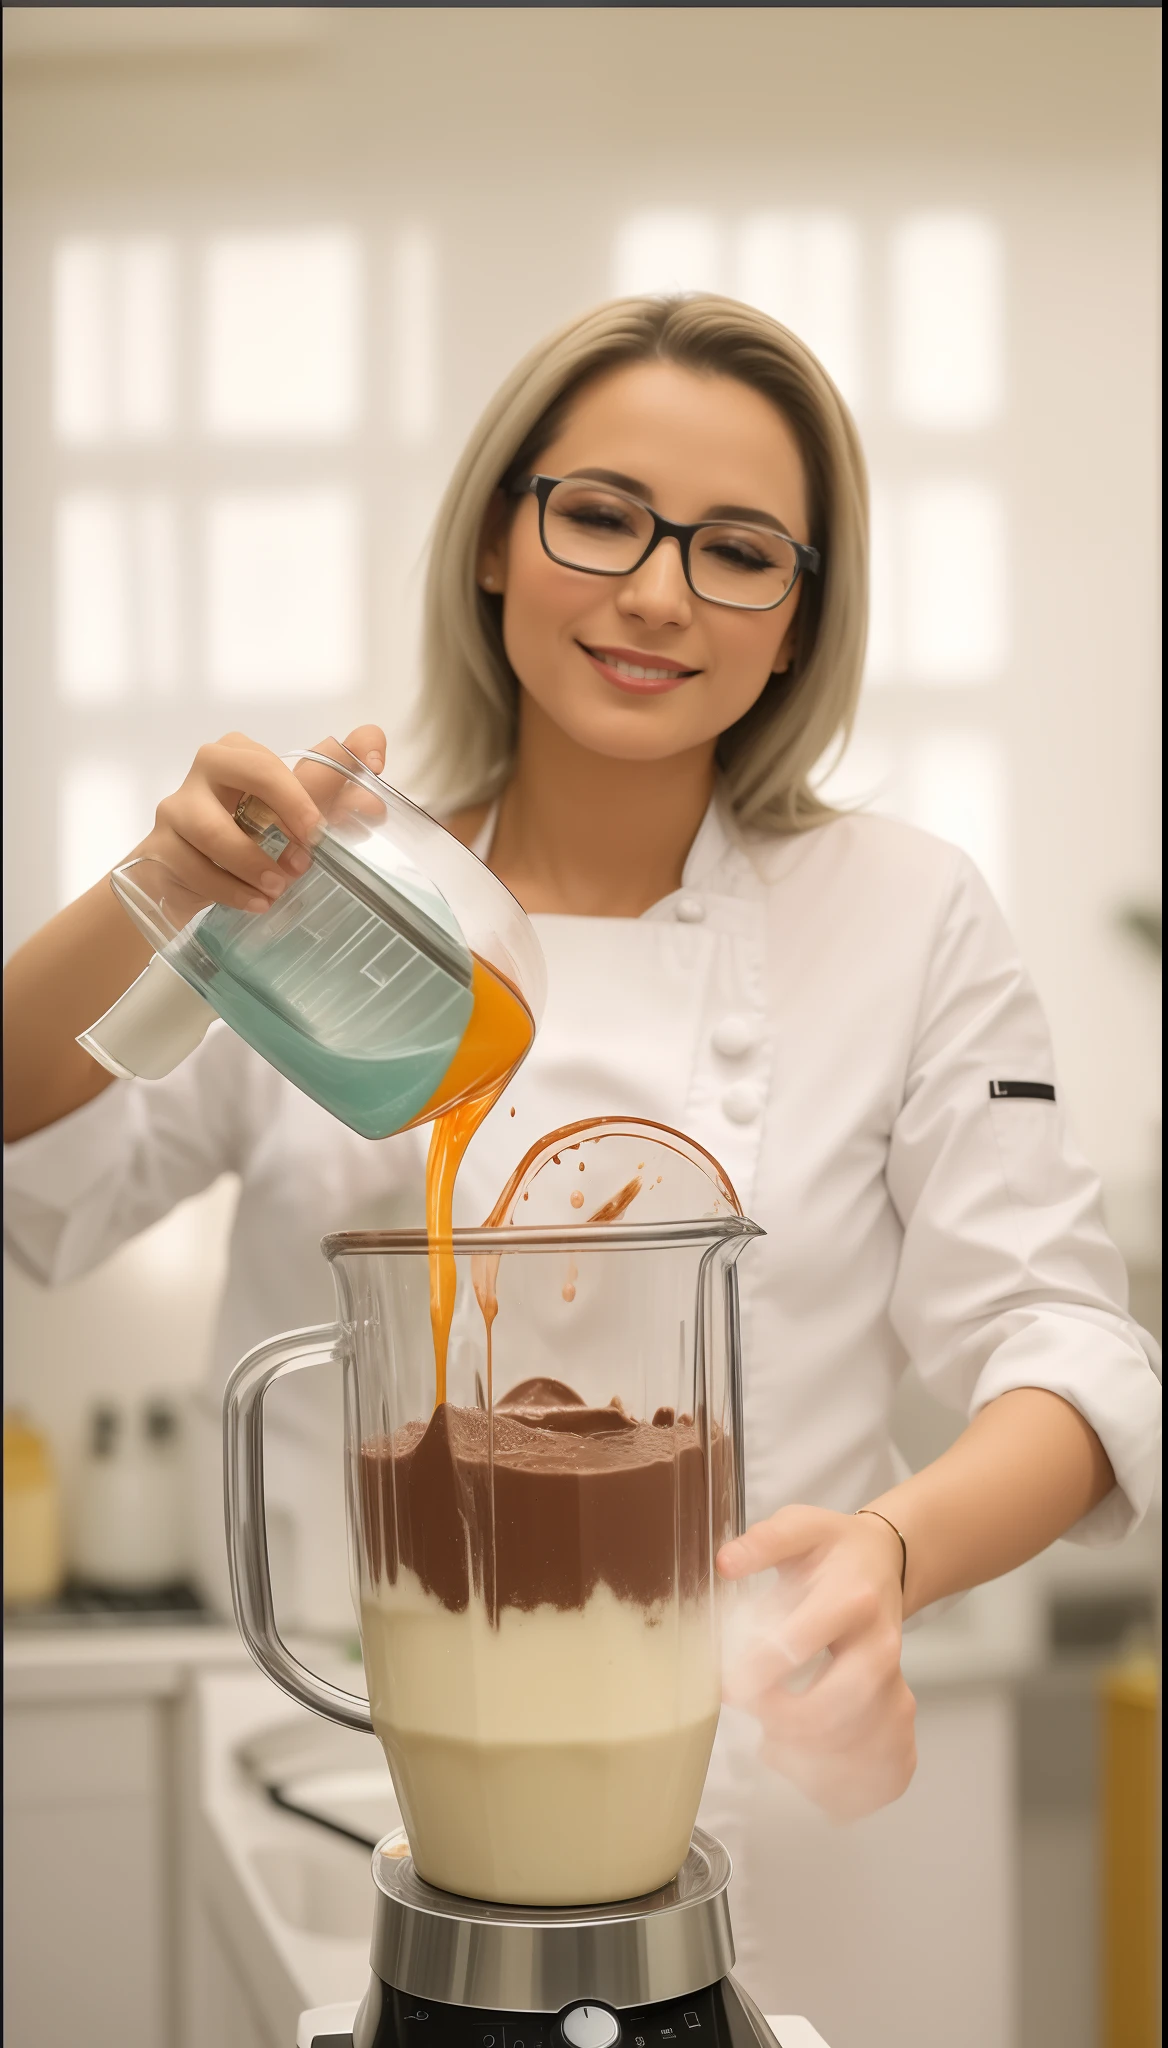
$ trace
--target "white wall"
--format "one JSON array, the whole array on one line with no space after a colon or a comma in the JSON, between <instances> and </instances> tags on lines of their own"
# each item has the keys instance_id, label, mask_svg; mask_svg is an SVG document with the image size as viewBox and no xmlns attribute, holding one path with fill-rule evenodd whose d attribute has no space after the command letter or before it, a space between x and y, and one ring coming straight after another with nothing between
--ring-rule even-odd
<instances>
[{"instance_id":1,"label":"white wall","mask_svg":"<svg viewBox=\"0 0 1168 2048\"><path fill-rule=\"evenodd\" d=\"M822 252L823 216L846 243L843 322L901 618L870 689L841 784L966 839L988 860L1048 1004L1066 1093L1082 1140L1127 1208L1149 1175L1158 1107L1157 1014L1151 968L1112 927L1118 904L1159 889L1156 623L1156 14L1140 9L15 9L6 10L7 948L48 916L88 853L98 873L111 855L95 824L79 849L62 836L61 794L104 765L114 847L133 842L201 739L236 724L273 744L299 744L374 715L400 735L412 688L418 561L432 507L469 424L501 375L544 330L611 291L629 219L662 210L699 216L688 264L713 265L732 289L743 222L760 213ZM206 270L224 236L311 231L346 237L356 280L346 417L259 437L206 424ZM309 666L287 702L217 662L209 637L203 521L225 496L331 491L355 517L354 655L332 677ZM170 1228L199 1258L171 1260L169 1289L143 1292L148 1248L49 1304L22 1280L10 1291L10 1388L49 1416L70 1459L79 1398L125 1375L183 1384L199 1373L230 1190ZM81 237L115 250L136 238L162 242L175 287L172 426L71 441L53 428L53 277L60 246ZM920 425L898 383L895 239L909 221L936 214L979 222L1001 258L999 382L968 424ZM78 655L62 657L54 533L66 499L94 491L173 523L177 623L143 627L141 599L158 581L130 568L140 647L122 684L92 680L93 614L74 605ZM912 494L939 482L980 489L1000 536L998 640L954 681L911 654ZM792 325L816 290L788 274ZM986 642L976 605L952 629Z\"/></svg>"}]
</instances>

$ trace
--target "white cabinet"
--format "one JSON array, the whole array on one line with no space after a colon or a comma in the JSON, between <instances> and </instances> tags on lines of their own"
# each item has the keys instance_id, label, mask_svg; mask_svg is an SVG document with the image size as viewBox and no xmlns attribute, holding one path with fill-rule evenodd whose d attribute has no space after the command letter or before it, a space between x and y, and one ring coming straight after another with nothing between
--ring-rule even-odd
<instances>
[{"instance_id":1,"label":"white cabinet","mask_svg":"<svg viewBox=\"0 0 1168 2048\"><path fill-rule=\"evenodd\" d=\"M146 1631L96 1639L79 1635L35 1639L13 1632L5 1648L4 1777L4 2039L9 2048L173 2048L178 2040L176 1723L178 1698L194 1662L238 1662L242 1654L234 1634L208 1630L150 1639Z\"/></svg>"},{"instance_id":2,"label":"white cabinet","mask_svg":"<svg viewBox=\"0 0 1168 2048\"><path fill-rule=\"evenodd\" d=\"M165 1704L155 1701L111 1701L10 1707L5 1725L5 2039L15 2048L59 2048L85 2040L118 2042L120 2048L156 2048L168 2038L170 1879L167 1848Z\"/></svg>"},{"instance_id":3,"label":"white cabinet","mask_svg":"<svg viewBox=\"0 0 1168 2048\"><path fill-rule=\"evenodd\" d=\"M181 2038L193 2048L262 2048L287 2048L288 2036L257 2011L253 1989L221 1934L203 1899L196 1906L196 1923L188 1930L190 1982L184 2014L187 2029Z\"/></svg>"}]
</instances>

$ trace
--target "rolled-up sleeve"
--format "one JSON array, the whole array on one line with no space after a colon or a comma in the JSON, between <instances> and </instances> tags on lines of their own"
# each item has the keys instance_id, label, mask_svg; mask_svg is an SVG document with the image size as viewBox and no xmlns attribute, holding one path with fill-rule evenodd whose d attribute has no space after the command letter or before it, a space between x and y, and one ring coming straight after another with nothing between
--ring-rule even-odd
<instances>
[{"instance_id":1,"label":"rolled-up sleeve","mask_svg":"<svg viewBox=\"0 0 1168 2048\"><path fill-rule=\"evenodd\" d=\"M1046 1019L1004 921L975 868L955 853L952 883L933 946L900 1110L893 1128L886 1174L905 1233L891 1308L892 1322L923 1382L939 1399L972 1415L1006 1391L1029 1386L1057 1394L1077 1409L1097 1433L1115 1472L1117 1487L1068 1534L1088 1545L1117 1541L1145 1515L1158 1497L1162 1405L1156 1345L1128 1316L1126 1268L1103 1223L1100 1182L1071 1138L1057 1086ZM1041 1083L1057 1097L993 1093L991 1083Z\"/></svg>"},{"instance_id":2,"label":"rolled-up sleeve","mask_svg":"<svg viewBox=\"0 0 1168 2048\"><path fill-rule=\"evenodd\" d=\"M247 1138L240 1055L252 1057L222 1025L214 1026L196 1052L163 1082L115 1081L92 1101L48 1127L4 1148L5 1249L27 1273L48 1286L71 1280L95 1268L118 1247L228 1171L239 1170Z\"/></svg>"}]
</instances>

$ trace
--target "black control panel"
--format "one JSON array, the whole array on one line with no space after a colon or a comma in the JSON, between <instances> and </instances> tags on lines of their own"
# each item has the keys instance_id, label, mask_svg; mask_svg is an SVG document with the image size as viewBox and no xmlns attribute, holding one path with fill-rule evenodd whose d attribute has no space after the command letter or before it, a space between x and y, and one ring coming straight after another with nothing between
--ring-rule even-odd
<instances>
[{"instance_id":1,"label":"black control panel","mask_svg":"<svg viewBox=\"0 0 1168 2048\"><path fill-rule=\"evenodd\" d=\"M391 1992L395 2005L394 2048L427 2048L431 2040L445 2048L572 2048L560 2022L577 2007L549 2015L490 2014L447 2006L428 2006ZM628 2011L611 2009L620 2032L612 2048L680 2048L683 2042L694 2048L731 2048L719 2035L712 1991L707 1989L679 2003Z\"/></svg>"},{"instance_id":2,"label":"black control panel","mask_svg":"<svg viewBox=\"0 0 1168 2048\"><path fill-rule=\"evenodd\" d=\"M574 2048L573 2038L586 2033L576 2019L587 2003L582 2000L555 2013L503 2013L424 2001L396 1991L374 1978L354 2029L353 2048ZM598 2020L610 2015L606 2048L761 2048L781 2048L753 2005L730 1979L725 1979L683 1999L637 2008L587 2007ZM333 2048L340 2036L319 2037L313 2048Z\"/></svg>"}]
</instances>

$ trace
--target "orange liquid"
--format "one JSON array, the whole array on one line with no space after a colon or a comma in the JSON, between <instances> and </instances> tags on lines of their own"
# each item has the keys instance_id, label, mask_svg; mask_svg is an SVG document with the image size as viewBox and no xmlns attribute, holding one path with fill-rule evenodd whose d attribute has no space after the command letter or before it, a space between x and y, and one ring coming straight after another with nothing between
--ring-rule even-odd
<instances>
[{"instance_id":1,"label":"orange liquid","mask_svg":"<svg viewBox=\"0 0 1168 2048\"><path fill-rule=\"evenodd\" d=\"M454 1184L460 1164L471 1139L529 1050L535 1032L530 1013L513 988L476 957L472 983L474 1008L460 1044L438 1090L415 1121L434 1119L426 1169L426 1218L429 1250L430 1308L436 1367L436 1404L445 1402L447 1352L456 1291L456 1268L451 1241Z\"/></svg>"}]
</instances>

